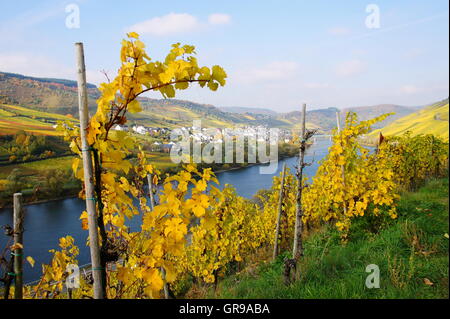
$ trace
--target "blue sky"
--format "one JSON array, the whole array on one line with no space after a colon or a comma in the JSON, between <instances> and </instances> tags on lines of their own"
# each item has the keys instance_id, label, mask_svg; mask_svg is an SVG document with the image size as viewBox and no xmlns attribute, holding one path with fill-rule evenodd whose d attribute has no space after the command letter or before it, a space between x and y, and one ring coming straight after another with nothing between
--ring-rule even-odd
<instances>
[{"instance_id":1,"label":"blue sky","mask_svg":"<svg viewBox=\"0 0 450 319\"><path fill-rule=\"evenodd\" d=\"M3 1L0 5L0 70L28 75L75 79L73 42L84 41L89 82L98 84L103 80L102 69L112 77L118 69L120 42L129 29L139 30L150 56L162 59L174 41L196 45L200 63L206 65L218 64L224 67L229 75L227 86L214 93L198 88L180 93L177 98L219 106L265 107L282 112L297 109L304 101L312 108L360 106L387 103L413 106L426 104L449 97L449 20L447 0L419 1L350 1L279 1L233 0L218 2L200 0L196 1L55 1ZM67 28L65 7L70 4L76 4L80 11L80 28ZM368 4L375 4L379 7L380 28L369 29L365 22L370 13L365 11Z\"/></svg>"}]
</instances>

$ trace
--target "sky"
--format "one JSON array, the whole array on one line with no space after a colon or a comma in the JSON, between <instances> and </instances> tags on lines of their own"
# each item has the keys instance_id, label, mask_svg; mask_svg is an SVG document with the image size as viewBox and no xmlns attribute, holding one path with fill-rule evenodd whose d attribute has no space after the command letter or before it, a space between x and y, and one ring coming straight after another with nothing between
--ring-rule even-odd
<instances>
[{"instance_id":1,"label":"sky","mask_svg":"<svg viewBox=\"0 0 450 319\"><path fill-rule=\"evenodd\" d=\"M60 1L54 0L30 1L2 1L0 5L0 71L36 76L75 79L74 42L84 42L88 82L98 84L104 81L103 69L113 78L120 64L120 42L130 30L139 33L152 59L163 59L174 42L195 45L200 65L221 65L228 73L227 85L215 92L197 87L177 94L177 98L218 106L264 107L279 112L298 110L302 103L307 103L309 109L390 104L421 106L449 97L449 4L447 0L419 1L412 0L326 1L267 0L189 1L112 1L100 0ZM162 98L158 93L151 93L149 97Z\"/></svg>"}]
</instances>

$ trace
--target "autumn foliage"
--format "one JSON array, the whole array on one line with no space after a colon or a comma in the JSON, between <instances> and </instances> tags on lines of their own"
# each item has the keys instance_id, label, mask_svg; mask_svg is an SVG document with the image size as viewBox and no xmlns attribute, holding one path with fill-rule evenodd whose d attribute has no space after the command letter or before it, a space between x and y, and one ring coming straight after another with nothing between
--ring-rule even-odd
<instances>
[{"instance_id":1,"label":"autumn foliage","mask_svg":"<svg viewBox=\"0 0 450 319\"><path fill-rule=\"evenodd\" d=\"M178 174L162 176L153 166L129 132L112 130L115 124L125 124L127 112L136 113L141 111L138 96L147 91L158 91L166 98L174 97L177 90L187 89L193 82L214 91L225 84L226 73L220 66L199 67L193 46L174 44L164 61L153 61L147 54L144 46L136 33L130 33L122 43L120 58L122 63L117 76L111 81L100 86L102 94L97 103L99 108L89 121L88 138L94 160L97 210L99 219L99 230L107 279L107 298L161 298L164 286L173 288L188 275L207 283L216 282L232 263L242 263L258 249L273 244L280 184L280 177L276 176L267 197L262 198L262 206L238 196L230 185L219 190L217 179L211 169L199 171L194 164L187 164ZM339 132L334 132L333 143L317 172L304 190L302 202L304 223L309 227L319 227L325 222L335 224L346 241L352 220L367 214L375 216L386 215L396 219L395 204L403 187L433 174L441 174L448 166L448 154L444 143L433 137L402 137L385 140L376 150L361 146L358 138L369 132L371 124L384 119L387 115L368 121L358 122L355 114L349 113L344 128ZM75 263L78 250L69 236L60 240L61 251L55 251L50 265L43 265L43 277L38 285L28 288L28 297L48 298L61 296L61 284L69 274L65 271L68 263ZM283 246L288 250L293 236L295 208L296 180L293 175L287 174L284 189L282 236ZM65 128L61 127L72 150L80 156L74 160L72 169L79 179L83 179L79 129L67 122ZM152 174L161 187L157 205L152 209L143 184L148 174ZM91 295L92 284L84 277L80 289L73 291L73 298L82 298ZM132 232L125 221L132 218L142 218L140 231ZM87 226L87 215L84 211L80 217L83 227ZM131 150L138 150L137 158L130 158Z\"/></svg>"}]
</instances>

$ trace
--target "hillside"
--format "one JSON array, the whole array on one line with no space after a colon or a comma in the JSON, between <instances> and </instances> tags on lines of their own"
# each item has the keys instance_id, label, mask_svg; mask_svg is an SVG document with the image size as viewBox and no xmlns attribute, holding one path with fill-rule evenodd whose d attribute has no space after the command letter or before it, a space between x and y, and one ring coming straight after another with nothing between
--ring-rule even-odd
<instances>
[{"instance_id":1,"label":"hillside","mask_svg":"<svg viewBox=\"0 0 450 319\"><path fill-rule=\"evenodd\" d=\"M78 105L75 81L60 79L37 78L16 74L0 72L0 104L11 106L16 105L22 108L20 112L29 113L36 112L46 112L45 117L41 114L36 116L31 123L29 118L25 119L28 115L11 120L9 114L4 112L0 114L3 125L3 130L0 126L0 133L6 134L20 129L31 130L28 124L38 126L41 131L55 122L49 114L72 115L75 119L78 115ZM270 110L262 113L260 108L256 113L247 112L241 113L227 112L212 105L174 99L155 99L143 97L139 98L143 108L142 113L130 115L128 124L142 124L147 126L172 128L182 126L191 126L193 120L202 120L204 126L221 127L252 125L262 125L288 129L299 124L299 116L270 114ZM95 85L88 84L89 108L95 110L95 101L99 96L99 92ZM309 121L309 127L322 128L322 118L313 116ZM13 127L8 127L8 123L14 121ZM44 124L38 119L45 118ZM26 106L27 112L23 111ZM324 130L330 128L326 126ZM317 112L312 110L313 114Z\"/></svg>"},{"instance_id":2,"label":"hillside","mask_svg":"<svg viewBox=\"0 0 450 319\"><path fill-rule=\"evenodd\" d=\"M307 117L306 124L307 128L314 129L320 129L321 131L328 132L336 127L336 112L339 110L336 108L327 108L325 109L320 109L308 111L306 112ZM281 114L277 117L288 125L296 129L300 129L301 117L301 111L294 111L289 113Z\"/></svg>"},{"instance_id":3,"label":"hillside","mask_svg":"<svg viewBox=\"0 0 450 319\"><path fill-rule=\"evenodd\" d=\"M390 116L383 121L375 124L373 127L376 129L381 128L399 119L418 110L414 107L403 106L391 104L379 104L381 105L366 106L362 106L345 108L341 110L341 118L343 122L345 119L345 114L350 111L357 113L360 120L368 120L387 113L396 113Z\"/></svg>"},{"instance_id":4,"label":"hillside","mask_svg":"<svg viewBox=\"0 0 450 319\"><path fill-rule=\"evenodd\" d=\"M449 140L449 100L447 99L426 107L416 112L401 118L395 121L381 129L376 130L370 135L374 136L379 134L380 131L385 136L400 135L408 131L411 131L413 136L420 134L434 134L442 138L447 141Z\"/></svg>"},{"instance_id":5,"label":"hillside","mask_svg":"<svg viewBox=\"0 0 450 319\"><path fill-rule=\"evenodd\" d=\"M60 115L78 118L78 100L75 81L59 79L31 77L17 74L0 72L0 105L4 105L0 110L0 134L6 134L20 130L25 130L39 134L47 134ZM261 125L286 129L299 129L302 114L298 111L279 113L263 108L231 107L218 108L212 105L174 99L155 99L142 97L138 99L144 108L142 113L129 115L127 125L140 124L152 127L166 127L171 128L183 126L191 126L193 120L202 120L202 125L206 127L224 127L254 125ZM389 104L348 108L341 111L342 118L348 110L358 113L360 119L365 120L386 113L394 112L397 114L390 117L380 124L374 126L380 128L415 111L415 108ZM337 108L328 108L307 111L307 127L318 129L320 133L329 133L336 125L336 114ZM96 107L96 100L99 96L99 92L95 85L88 84L89 107L92 112ZM13 105L17 106L13 111Z\"/></svg>"},{"instance_id":6,"label":"hillside","mask_svg":"<svg viewBox=\"0 0 450 319\"><path fill-rule=\"evenodd\" d=\"M305 255L301 262L300 280L288 286L283 284L283 259L288 253L279 256L276 261L256 262L237 273L226 277L218 284L217 289L199 289L193 286L184 298L238 298L261 299L281 298L320 299L324 298L339 299L393 299L404 298L411 299L448 298L448 216L448 178L430 181L416 192L402 194L398 207L399 217L396 222L387 221L378 233L374 234L364 229L364 224L354 225L354 237L343 246L335 229L325 228L307 237L305 241ZM364 283L368 275L365 269L369 262L379 266L381 275L380 289L367 289Z\"/></svg>"},{"instance_id":7,"label":"hillside","mask_svg":"<svg viewBox=\"0 0 450 319\"><path fill-rule=\"evenodd\" d=\"M225 112L235 113L244 114L248 113L250 114L254 114L267 115L276 116L277 112L274 111L269 109L264 108L242 107L219 107L219 109Z\"/></svg>"},{"instance_id":8,"label":"hillside","mask_svg":"<svg viewBox=\"0 0 450 319\"><path fill-rule=\"evenodd\" d=\"M41 111L35 109L31 109L20 106L16 106L4 104L0 104L0 135L15 134L19 131L24 131L38 135L57 135L57 133L53 127L57 122L63 120L76 121L73 117L59 114Z\"/></svg>"},{"instance_id":9,"label":"hillside","mask_svg":"<svg viewBox=\"0 0 450 319\"><path fill-rule=\"evenodd\" d=\"M75 81L61 79L41 78L31 77L17 74L0 72L0 104L4 104L17 105L58 114L70 114L75 115L78 111L78 106L77 85ZM88 84L88 102L90 108L94 108L96 99L99 97L99 92L94 84Z\"/></svg>"},{"instance_id":10,"label":"hillside","mask_svg":"<svg viewBox=\"0 0 450 319\"><path fill-rule=\"evenodd\" d=\"M226 127L236 125L251 125L254 120L239 114L224 112L214 106L206 104L201 104L188 101L173 99L153 99L144 97L139 99L144 112L132 115L128 118L131 122L135 122L150 126L176 127L179 126L192 126L192 120L202 120L202 125L206 126L221 127Z\"/></svg>"}]
</instances>

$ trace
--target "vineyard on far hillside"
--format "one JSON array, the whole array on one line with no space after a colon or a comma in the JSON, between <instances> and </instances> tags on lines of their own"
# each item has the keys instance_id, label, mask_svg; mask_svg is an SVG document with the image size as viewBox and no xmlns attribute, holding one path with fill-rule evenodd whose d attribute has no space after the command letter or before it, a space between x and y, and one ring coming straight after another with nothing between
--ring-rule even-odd
<instances>
[{"instance_id":1,"label":"vineyard on far hillside","mask_svg":"<svg viewBox=\"0 0 450 319\"><path fill-rule=\"evenodd\" d=\"M432 134L448 142L449 138L449 100L447 99L426 107L416 112L401 118L391 123L382 129L374 130L371 134L371 136L377 136L382 131L383 135L390 136L401 135L409 131L412 135L427 134Z\"/></svg>"}]
</instances>

